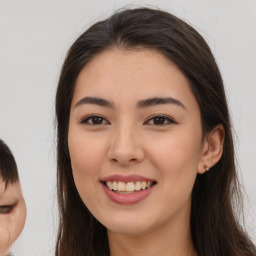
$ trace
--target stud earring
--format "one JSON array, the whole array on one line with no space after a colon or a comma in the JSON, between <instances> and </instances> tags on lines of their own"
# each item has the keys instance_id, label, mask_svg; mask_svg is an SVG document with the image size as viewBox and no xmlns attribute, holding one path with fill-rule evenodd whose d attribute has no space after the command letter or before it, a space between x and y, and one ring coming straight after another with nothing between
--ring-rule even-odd
<instances>
[{"instance_id":1,"label":"stud earring","mask_svg":"<svg viewBox=\"0 0 256 256\"><path fill-rule=\"evenodd\" d=\"M210 168L205 164L204 163L203 167L207 173L208 170L209 171Z\"/></svg>"}]
</instances>

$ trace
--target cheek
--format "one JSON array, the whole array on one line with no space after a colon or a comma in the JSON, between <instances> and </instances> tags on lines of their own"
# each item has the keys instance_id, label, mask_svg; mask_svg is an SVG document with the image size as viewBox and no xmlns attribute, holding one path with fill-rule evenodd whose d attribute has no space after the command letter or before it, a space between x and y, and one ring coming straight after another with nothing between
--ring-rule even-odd
<instances>
[{"instance_id":1,"label":"cheek","mask_svg":"<svg viewBox=\"0 0 256 256\"><path fill-rule=\"evenodd\" d=\"M10 225L10 217L8 216L0 216L0 252L4 253L5 251L6 250L7 250L9 242L8 242L10 234L11 234Z\"/></svg>"},{"instance_id":2,"label":"cheek","mask_svg":"<svg viewBox=\"0 0 256 256\"><path fill-rule=\"evenodd\" d=\"M190 197L197 173L197 169L200 156L200 151L201 145L200 134L197 136L192 136L189 134L183 133L181 134L176 134L172 136L167 136L164 138L157 140L157 144L151 143L151 145L156 145L148 150L152 163L159 172L159 179L162 186L168 199L167 200L173 202L178 200L187 201Z\"/></svg>"},{"instance_id":3,"label":"cheek","mask_svg":"<svg viewBox=\"0 0 256 256\"><path fill-rule=\"evenodd\" d=\"M18 206L16 210L12 215L11 213L11 221L13 228L12 238L14 242L18 237L22 231L24 227L26 218L26 207L24 199L22 199Z\"/></svg>"},{"instance_id":4,"label":"cheek","mask_svg":"<svg viewBox=\"0 0 256 256\"><path fill-rule=\"evenodd\" d=\"M25 223L26 215L26 209L24 200L22 200L17 207L12 213L4 215L0 215L0 251L1 251L5 252L13 243L18 237L22 231Z\"/></svg>"},{"instance_id":5,"label":"cheek","mask_svg":"<svg viewBox=\"0 0 256 256\"><path fill-rule=\"evenodd\" d=\"M71 161L72 168L74 175L83 175L88 176L95 175L99 169L104 158L104 154L105 152L102 140L97 139L92 136L80 136L77 134L71 133L69 136L69 149Z\"/></svg>"},{"instance_id":6,"label":"cheek","mask_svg":"<svg viewBox=\"0 0 256 256\"><path fill-rule=\"evenodd\" d=\"M78 133L73 133L73 132L69 134L69 149L74 180L77 190L80 196L87 207L91 205L96 192L99 185L99 177L102 166L106 158L106 146L103 138L96 138L94 135L90 136L89 135L85 136Z\"/></svg>"},{"instance_id":7,"label":"cheek","mask_svg":"<svg viewBox=\"0 0 256 256\"><path fill-rule=\"evenodd\" d=\"M171 174L171 170L179 172L186 171L186 172L193 171L197 171L197 165L199 161L200 157L201 141L199 136L186 136L183 134L179 135L175 134L177 135L166 136L162 138L155 138L155 143L151 141L148 145L148 150L150 155L150 159L153 159L154 164L161 170L166 174Z\"/></svg>"}]
</instances>

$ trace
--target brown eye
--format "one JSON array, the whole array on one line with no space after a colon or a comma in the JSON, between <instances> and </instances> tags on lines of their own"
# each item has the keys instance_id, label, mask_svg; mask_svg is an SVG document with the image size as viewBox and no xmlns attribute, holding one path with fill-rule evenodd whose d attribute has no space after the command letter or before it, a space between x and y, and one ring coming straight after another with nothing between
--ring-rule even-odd
<instances>
[{"instance_id":1,"label":"brown eye","mask_svg":"<svg viewBox=\"0 0 256 256\"><path fill-rule=\"evenodd\" d=\"M0 206L0 214L6 214L10 213L13 208L13 205L7 205L5 206Z\"/></svg>"},{"instance_id":2,"label":"brown eye","mask_svg":"<svg viewBox=\"0 0 256 256\"><path fill-rule=\"evenodd\" d=\"M96 125L109 124L109 122L101 116L96 115L92 115L90 116L89 116L84 119L83 119L81 123L83 124Z\"/></svg>"},{"instance_id":3,"label":"brown eye","mask_svg":"<svg viewBox=\"0 0 256 256\"><path fill-rule=\"evenodd\" d=\"M170 118L166 116L160 115L156 115L158 116L155 116L149 119L146 123L147 124L152 125L156 125L158 126L171 124L177 123L175 121Z\"/></svg>"}]
</instances>

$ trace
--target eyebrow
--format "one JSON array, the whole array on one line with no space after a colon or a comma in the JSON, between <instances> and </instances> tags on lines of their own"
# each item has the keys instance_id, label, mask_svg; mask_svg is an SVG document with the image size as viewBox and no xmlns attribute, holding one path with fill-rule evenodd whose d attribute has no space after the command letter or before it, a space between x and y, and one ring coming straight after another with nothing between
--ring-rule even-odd
<instances>
[{"instance_id":1,"label":"eyebrow","mask_svg":"<svg viewBox=\"0 0 256 256\"><path fill-rule=\"evenodd\" d=\"M76 103L75 107L79 106L83 104L95 104L100 106L114 108L114 103L111 102L102 98L94 97L85 97L83 98Z\"/></svg>"},{"instance_id":2,"label":"eyebrow","mask_svg":"<svg viewBox=\"0 0 256 256\"><path fill-rule=\"evenodd\" d=\"M181 107L184 109L186 109L183 103L177 99L170 97L164 97L166 98L158 97L154 97L152 98L147 99L143 100L140 100L137 104L137 108L144 108L158 105L167 104L173 104ZM114 108L114 103L105 99L96 97L84 97L75 104L75 107L85 104L93 104L105 107Z\"/></svg>"},{"instance_id":3,"label":"eyebrow","mask_svg":"<svg viewBox=\"0 0 256 256\"><path fill-rule=\"evenodd\" d=\"M146 99L144 100L140 100L137 105L138 108L142 108L149 107L157 105L166 104L173 104L181 107L185 109L186 109L183 103L177 99L170 97L160 98L162 97L155 97L153 98Z\"/></svg>"}]
</instances>

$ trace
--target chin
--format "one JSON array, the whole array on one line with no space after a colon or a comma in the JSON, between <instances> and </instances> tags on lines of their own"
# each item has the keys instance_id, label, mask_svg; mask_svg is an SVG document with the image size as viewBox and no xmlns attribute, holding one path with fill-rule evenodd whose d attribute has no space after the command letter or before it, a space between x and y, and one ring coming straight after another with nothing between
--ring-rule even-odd
<instances>
[{"instance_id":1,"label":"chin","mask_svg":"<svg viewBox=\"0 0 256 256\"><path fill-rule=\"evenodd\" d=\"M125 215L127 216L122 216L121 218L117 218L117 216L114 217L110 220L106 220L102 222L101 222L107 229L109 231L113 233L123 234L130 235L140 235L146 233L150 230L152 225L145 220L148 218L138 218L138 216L135 220L134 217Z\"/></svg>"},{"instance_id":2,"label":"chin","mask_svg":"<svg viewBox=\"0 0 256 256\"><path fill-rule=\"evenodd\" d=\"M114 226L114 225L109 228L107 226L108 233L109 231L113 233L126 235L135 236L143 235L143 234L147 233L147 228L139 227L139 228L134 225L122 225L122 226L118 224Z\"/></svg>"}]
</instances>

